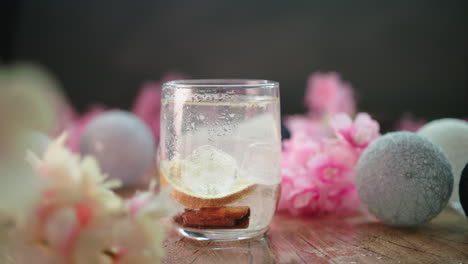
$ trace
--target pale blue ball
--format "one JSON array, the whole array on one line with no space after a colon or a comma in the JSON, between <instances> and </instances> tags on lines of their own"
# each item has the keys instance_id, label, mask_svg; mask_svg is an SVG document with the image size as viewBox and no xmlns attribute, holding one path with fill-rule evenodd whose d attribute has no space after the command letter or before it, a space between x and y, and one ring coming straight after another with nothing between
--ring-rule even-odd
<instances>
[{"instance_id":1,"label":"pale blue ball","mask_svg":"<svg viewBox=\"0 0 468 264\"><path fill-rule=\"evenodd\" d=\"M124 186L138 185L142 182L145 175L151 167L155 159L155 142L150 130L143 121L128 111L113 110L100 115L93 120L88 126L82 136L80 144L81 154L94 156L97 160L104 173L108 174L112 178L121 180Z\"/></svg>"}]
</instances>

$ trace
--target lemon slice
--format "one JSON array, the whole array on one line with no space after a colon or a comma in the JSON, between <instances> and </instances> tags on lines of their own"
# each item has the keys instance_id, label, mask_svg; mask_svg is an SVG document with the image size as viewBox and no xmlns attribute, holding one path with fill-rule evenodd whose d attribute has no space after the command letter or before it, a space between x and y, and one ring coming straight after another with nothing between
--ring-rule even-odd
<instances>
[{"instance_id":1,"label":"lemon slice","mask_svg":"<svg viewBox=\"0 0 468 264\"><path fill-rule=\"evenodd\" d=\"M206 207L221 207L225 205L233 203L252 193L256 189L256 184L242 179L237 179L231 188L225 192L214 195L201 194L193 191L182 179L182 161L178 160L170 162L164 160L160 167L160 181L162 186L172 186L171 196L177 201L186 207L186 208L195 209Z\"/></svg>"}]
</instances>

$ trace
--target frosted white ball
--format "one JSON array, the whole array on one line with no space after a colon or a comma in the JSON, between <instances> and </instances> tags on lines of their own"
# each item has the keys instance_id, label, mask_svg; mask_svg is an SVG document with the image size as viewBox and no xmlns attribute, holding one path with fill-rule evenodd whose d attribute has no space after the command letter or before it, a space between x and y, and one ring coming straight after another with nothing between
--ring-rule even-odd
<instances>
[{"instance_id":1,"label":"frosted white ball","mask_svg":"<svg viewBox=\"0 0 468 264\"><path fill-rule=\"evenodd\" d=\"M135 185L140 183L148 170L149 170L155 158L155 144L154 139L150 130L138 117L129 112L116 110L107 112L98 116L88 125L81 139L80 146L81 153L84 155L91 155L96 158L104 173L108 174L112 178L120 179L125 186Z\"/></svg>"},{"instance_id":2,"label":"frosted white ball","mask_svg":"<svg viewBox=\"0 0 468 264\"><path fill-rule=\"evenodd\" d=\"M468 162L468 122L463 120L448 118L433 121L422 127L418 132L418 134L424 136L437 145L440 146L447 156L451 164L455 181L454 184L454 190L450 199L452 201L459 201L458 188L462 171L465 166Z\"/></svg>"},{"instance_id":3,"label":"frosted white ball","mask_svg":"<svg viewBox=\"0 0 468 264\"><path fill-rule=\"evenodd\" d=\"M450 162L440 148L424 138L414 133L406 132L395 132L387 134L376 140L364 151L357 165L356 176L358 192L362 202L376 217L388 224L398 226L416 226L429 221L440 213L447 204L453 188L453 179Z\"/></svg>"}]
</instances>

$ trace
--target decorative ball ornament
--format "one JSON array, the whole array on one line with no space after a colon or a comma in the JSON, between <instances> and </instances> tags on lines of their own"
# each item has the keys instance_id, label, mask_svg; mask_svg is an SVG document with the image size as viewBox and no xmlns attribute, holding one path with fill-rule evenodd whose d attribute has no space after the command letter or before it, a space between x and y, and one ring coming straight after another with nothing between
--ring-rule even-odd
<instances>
[{"instance_id":1,"label":"decorative ball ornament","mask_svg":"<svg viewBox=\"0 0 468 264\"><path fill-rule=\"evenodd\" d=\"M464 211L466 216L468 217L468 163L467 163L463 171L462 171L459 188L459 192L460 202Z\"/></svg>"},{"instance_id":2,"label":"decorative ball ornament","mask_svg":"<svg viewBox=\"0 0 468 264\"><path fill-rule=\"evenodd\" d=\"M138 117L126 111L114 110L100 115L90 122L82 136L80 144L81 155L91 155L95 157L99 163L104 173L108 174L112 178L118 179L122 181L124 187L139 185L144 178L146 173L151 167L155 159L155 144L154 139L150 130Z\"/></svg>"},{"instance_id":3,"label":"decorative ball ornament","mask_svg":"<svg viewBox=\"0 0 468 264\"><path fill-rule=\"evenodd\" d=\"M440 213L447 204L453 188L453 177L450 162L440 148L421 136L408 132L396 132L387 134L376 140L365 150L358 163L356 172L358 193L364 205L378 218L389 225L400 226L416 226L429 221Z\"/></svg>"},{"instance_id":4,"label":"decorative ball ornament","mask_svg":"<svg viewBox=\"0 0 468 264\"><path fill-rule=\"evenodd\" d=\"M452 166L453 175L455 180L454 183L454 190L450 199L452 201L459 201L458 188L462 171L468 162L468 122L462 120L450 118L445 118L430 122L421 128L417 133L427 138L436 145L440 146L447 156Z\"/></svg>"}]
</instances>

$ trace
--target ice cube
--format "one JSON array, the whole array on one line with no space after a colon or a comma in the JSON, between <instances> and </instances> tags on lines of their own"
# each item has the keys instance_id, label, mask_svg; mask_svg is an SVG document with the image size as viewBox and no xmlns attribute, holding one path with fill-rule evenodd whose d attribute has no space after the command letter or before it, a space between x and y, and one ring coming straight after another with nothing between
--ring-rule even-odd
<instances>
[{"instance_id":1,"label":"ice cube","mask_svg":"<svg viewBox=\"0 0 468 264\"><path fill-rule=\"evenodd\" d=\"M231 205L234 206L249 206L251 215L250 216L250 220L249 229L261 229L266 227L270 222L275 212L277 202L279 194L279 185L258 185L254 192L250 194L242 199Z\"/></svg>"},{"instance_id":2,"label":"ice cube","mask_svg":"<svg viewBox=\"0 0 468 264\"><path fill-rule=\"evenodd\" d=\"M209 197L212 196L218 196L228 192L234 185L237 179L238 167L236 160L232 156L213 146L209 145L204 145L195 149L182 163L182 167L181 176L186 186L196 194Z\"/></svg>"},{"instance_id":3,"label":"ice cube","mask_svg":"<svg viewBox=\"0 0 468 264\"><path fill-rule=\"evenodd\" d=\"M248 147L240 167L241 177L254 183L270 185L280 183L280 144L266 143L251 143Z\"/></svg>"},{"instance_id":4,"label":"ice cube","mask_svg":"<svg viewBox=\"0 0 468 264\"><path fill-rule=\"evenodd\" d=\"M280 130L274 117L271 113L264 113L249 119L242 122L238 125L236 131L233 133L239 137L249 139L261 139L266 141L270 140L274 140L280 137Z\"/></svg>"}]
</instances>

